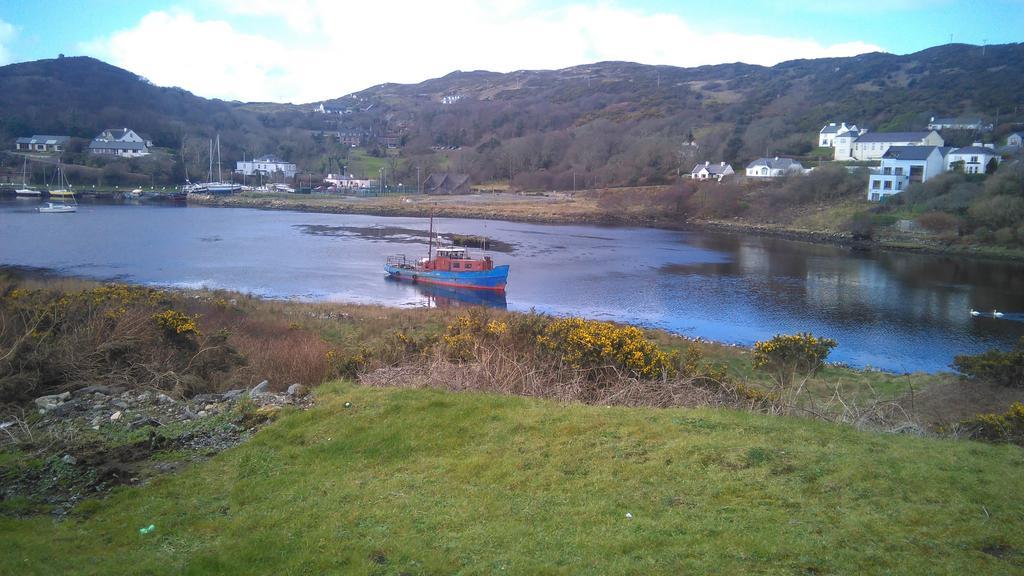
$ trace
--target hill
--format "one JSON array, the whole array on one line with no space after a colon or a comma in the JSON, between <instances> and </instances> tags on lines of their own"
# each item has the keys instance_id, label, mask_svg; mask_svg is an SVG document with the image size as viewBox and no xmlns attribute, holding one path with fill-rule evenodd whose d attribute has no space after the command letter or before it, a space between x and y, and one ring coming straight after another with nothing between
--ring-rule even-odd
<instances>
[{"instance_id":1,"label":"hill","mask_svg":"<svg viewBox=\"0 0 1024 576\"><path fill-rule=\"evenodd\" d=\"M1022 570L1020 448L869 433L819 422L711 409L646 409L555 404L550 401L469 393L365 388L336 384L321 389L318 408L285 416L241 446L176 474L80 507L68 520L56 523L50 518L0 518L0 572L22 574L171 573L536 574L560 573L645 574L715 573L900 574L1012 574ZM140 535L138 528L151 525L154 532Z\"/></svg>"},{"instance_id":2,"label":"hill","mask_svg":"<svg viewBox=\"0 0 1024 576\"><path fill-rule=\"evenodd\" d=\"M383 84L324 103L341 114L317 114L313 105L226 102L201 98L181 89L156 87L137 75L90 58L60 58L0 67L0 135L7 140L30 133L64 133L87 139L105 127L127 125L151 136L157 145L176 151L185 146L190 172L205 172L208 137L220 133L225 163L256 154L276 153L299 163L300 170L320 174L346 167L370 177L386 164L380 158L398 155L385 165L396 181L410 180L417 170L448 169L470 173L478 183L511 178L519 187L556 189L650 184L667 183L698 161L723 159L740 164L766 153L804 155L812 152L817 131L828 121L848 121L877 130L903 130L923 127L932 115L978 114L997 124L997 137L1024 120L1018 97L1024 90L1024 43L979 47L954 43L907 55L874 53L854 57L791 61L768 67L737 63L693 68L605 62L556 70L518 71L505 74L484 71L458 72L416 84ZM359 132L372 161L334 140L335 131ZM970 140L974 134L953 134L952 140Z\"/></svg>"}]
</instances>

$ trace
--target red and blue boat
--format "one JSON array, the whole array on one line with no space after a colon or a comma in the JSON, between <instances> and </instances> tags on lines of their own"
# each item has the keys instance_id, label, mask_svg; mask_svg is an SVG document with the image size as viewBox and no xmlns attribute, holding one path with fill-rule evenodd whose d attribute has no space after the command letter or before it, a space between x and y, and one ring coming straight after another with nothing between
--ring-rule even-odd
<instances>
[{"instance_id":1,"label":"red and blue boat","mask_svg":"<svg viewBox=\"0 0 1024 576\"><path fill-rule=\"evenodd\" d=\"M385 268L389 276L396 279L448 287L501 292L505 290L509 269L508 265L495 266L490 256L479 258L471 258L464 247L445 247L436 249L436 256L421 259L417 261L411 261L402 255L388 257Z\"/></svg>"},{"instance_id":2,"label":"red and blue boat","mask_svg":"<svg viewBox=\"0 0 1024 576\"><path fill-rule=\"evenodd\" d=\"M386 259L385 270L392 279L456 288L504 292L509 271L509 265L495 266L490 256L479 258L471 258L464 247L437 247L435 256L433 246L433 223L431 218L430 240L427 257L416 260L410 260L404 255L391 256Z\"/></svg>"}]
</instances>

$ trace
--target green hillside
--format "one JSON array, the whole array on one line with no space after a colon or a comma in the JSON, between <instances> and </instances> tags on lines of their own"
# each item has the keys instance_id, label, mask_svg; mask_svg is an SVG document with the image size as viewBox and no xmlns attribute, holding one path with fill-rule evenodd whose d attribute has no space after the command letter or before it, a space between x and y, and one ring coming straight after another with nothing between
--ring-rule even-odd
<instances>
[{"instance_id":1,"label":"green hillside","mask_svg":"<svg viewBox=\"0 0 1024 576\"><path fill-rule=\"evenodd\" d=\"M363 388L337 383L321 388L318 408L287 415L243 445L187 470L79 507L72 518L55 524L50 518L0 519L0 572L15 574L254 574L497 574L704 574L1012 574L1024 571L1024 505L1018 497L1022 488L1020 447L858 432L850 428L806 420L709 409L637 409L555 404L547 401L467 393ZM153 524L154 532L140 535L138 529Z\"/></svg>"}]
</instances>

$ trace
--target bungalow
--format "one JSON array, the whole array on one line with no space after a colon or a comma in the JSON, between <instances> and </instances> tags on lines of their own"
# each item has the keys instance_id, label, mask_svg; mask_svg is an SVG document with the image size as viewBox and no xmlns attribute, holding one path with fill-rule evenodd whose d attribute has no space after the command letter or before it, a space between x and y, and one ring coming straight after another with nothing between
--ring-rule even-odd
<instances>
[{"instance_id":1,"label":"bungalow","mask_svg":"<svg viewBox=\"0 0 1024 576\"><path fill-rule=\"evenodd\" d=\"M944 152L949 150L934 146L891 146L882 157L880 167L871 169L869 178L868 197L869 201L877 201L901 192L914 182L924 182L942 173L945 168Z\"/></svg>"},{"instance_id":2,"label":"bungalow","mask_svg":"<svg viewBox=\"0 0 1024 576\"><path fill-rule=\"evenodd\" d=\"M431 173L422 184L423 192L427 194L442 195L465 194L471 193L469 182L469 175L463 174L441 173Z\"/></svg>"},{"instance_id":3,"label":"bungalow","mask_svg":"<svg viewBox=\"0 0 1024 576\"><path fill-rule=\"evenodd\" d=\"M91 154L131 157L145 156L150 154L149 149L152 145L151 141L142 137L132 130L127 128L119 129L106 129L90 143L89 150Z\"/></svg>"},{"instance_id":4,"label":"bungalow","mask_svg":"<svg viewBox=\"0 0 1024 576\"><path fill-rule=\"evenodd\" d=\"M360 179L356 179L354 175L336 174L328 174L324 182L338 188L349 190L361 190L378 188L378 180Z\"/></svg>"},{"instance_id":5,"label":"bungalow","mask_svg":"<svg viewBox=\"0 0 1024 576\"><path fill-rule=\"evenodd\" d=\"M691 171L690 177L695 180L709 180L713 179L720 182L726 176L735 174L733 168L724 161L717 164L711 164L708 160L705 163L696 165Z\"/></svg>"},{"instance_id":6,"label":"bungalow","mask_svg":"<svg viewBox=\"0 0 1024 576\"><path fill-rule=\"evenodd\" d=\"M945 129L960 130L991 131L993 127L992 124L985 124L980 117L931 117L928 126L928 130L941 130Z\"/></svg>"},{"instance_id":7,"label":"bungalow","mask_svg":"<svg viewBox=\"0 0 1024 576\"><path fill-rule=\"evenodd\" d=\"M767 178L782 177L791 174L799 174L805 172L801 163L789 158L783 158L776 157L772 158L760 158L747 165L746 170L746 176L750 177Z\"/></svg>"},{"instance_id":8,"label":"bungalow","mask_svg":"<svg viewBox=\"0 0 1024 576\"><path fill-rule=\"evenodd\" d=\"M855 124L848 126L843 122L838 125L833 122L823 127L819 133L819 147L833 147L836 136L852 133L856 136L869 132L867 129L858 129Z\"/></svg>"},{"instance_id":9,"label":"bungalow","mask_svg":"<svg viewBox=\"0 0 1024 576\"><path fill-rule=\"evenodd\" d=\"M296 164L285 161L274 155L265 155L248 161L240 161L236 162L236 168L235 172L247 176L251 176L259 174L268 175L282 173L286 179L290 179L294 177L297 172Z\"/></svg>"},{"instance_id":10,"label":"bungalow","mask_svg":"<svg viewBox=\"0 0 1024 576\"><path fill-rule=\"evenodd\" d=\"M340 131L336 133L336 138L337 142L343 145L347 145L352 147L356 147L361 145L365 137L365 133L360 131Z\"/></svg>"},{"instance_id":11,"label":"bungalow","mask_svg":"<svg viewBox=\"0 0 1024 576\"><path fill-rule=\"evenodd\" d=\"M1020 148L1024 147L1024 132L1017 132L1010 134L1007 138L1007 146L1009 147Z\"/></svg>"},{"instance_id":12,"label":"bungalow","mask_svg":"<svg viewBox=\"0 0 1024 576\"><path fill-rule=\"evenodd\" d=\"M835 152L834 159L838 161L847 161L851 160L864 161L880 160L891 146L921 146L940 147L944 145L944 140L935 130L929 131L903 132L879 132L857 135L852 132L836 137L834 146Z\"/></svg>"},{"instance_id":13,"label":"bungalow","mask_svg":"<svg viewBox=\"0 0 1024 576\"><path fill-rule=\"evenodd\" d=\"M994 160L997 164L1001 161L1001 157L994 149L994 145L984 145L975 142L972 146L955 149L949 152L946 159L946 169L952 171L961 171L966 174L985 174L989 163Z\"/></svg>"},{"instance_id":14,"label":"bungalow","mask_svg":"<svg viewBox=\"0 0 1024 576\"><path fill-rule=\"evenodd\" d=\"M17 138L16 143L16 150L39 152L62 152L71 138L68 136L40 135L34 135L31 137L25 137Z\"/></svg>"}]
</instances>

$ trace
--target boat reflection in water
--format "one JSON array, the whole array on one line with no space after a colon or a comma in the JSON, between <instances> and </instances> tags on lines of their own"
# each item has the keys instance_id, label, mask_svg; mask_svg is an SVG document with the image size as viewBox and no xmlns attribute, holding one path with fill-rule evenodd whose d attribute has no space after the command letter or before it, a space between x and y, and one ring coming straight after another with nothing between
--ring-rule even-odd
<instances>
[{"instance_id":1,"label":"boat reflection in water","mask_svg":"<svg viewBox=\"0 0 1024 576\"><path fill-rule=\"evenodd\" d=\"M385 280L413 288L428 299L428 306L443 308L474 306L483 306L502 309L507 309L506 295L504 291L478 290L417 283L410 283L391 276L385 276Z\"/></svg>"}]
</instances>

